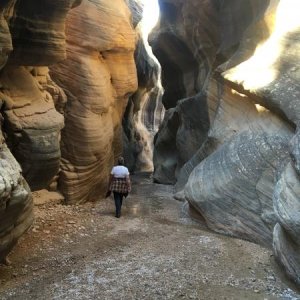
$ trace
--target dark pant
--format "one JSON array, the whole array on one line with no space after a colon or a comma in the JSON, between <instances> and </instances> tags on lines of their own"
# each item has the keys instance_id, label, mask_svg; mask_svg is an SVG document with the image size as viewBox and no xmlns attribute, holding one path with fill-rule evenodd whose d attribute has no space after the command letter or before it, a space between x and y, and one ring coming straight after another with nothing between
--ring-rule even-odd
<instances>
[{"instance_id":1,"label":"dark pant","mask_svg":"<svg viewBox=\"0 0 300 300\"><path fill-rule=\"evenodd\" d=\"M123 193L113 192L114 196L115 205L116 209L116 217L120 217L121 213L122 202L123 200L124 195Z\"/></svg>"}]
</instances>

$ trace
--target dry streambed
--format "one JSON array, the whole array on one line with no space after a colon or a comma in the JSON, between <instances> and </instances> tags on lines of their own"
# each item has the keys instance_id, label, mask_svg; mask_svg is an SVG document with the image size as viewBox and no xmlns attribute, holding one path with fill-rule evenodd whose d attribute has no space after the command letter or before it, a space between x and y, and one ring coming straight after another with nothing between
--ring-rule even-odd
<instances>
[{"instance_id":1,"label":"dry streambed","mask_svg":"<svg viewBox=\"0 0 300 300\"><path fill-rule=\"evenodd\" d=\"M57 194L44 191L35 193L35 209L36 221L31 229L22 239L10 256L12 266L0 266L0 299L221 299L300 299L300 296L282 276L269 250L248 242L229 238L206 231L184 214L183 203L173 200L171 187L153 184L149 178L144 176L135 178L134 191L125 202L121 219L114 218L114 208L112 198L79 206L64 206L60 204L61 198Z\"/></svg>"}]
</instances>

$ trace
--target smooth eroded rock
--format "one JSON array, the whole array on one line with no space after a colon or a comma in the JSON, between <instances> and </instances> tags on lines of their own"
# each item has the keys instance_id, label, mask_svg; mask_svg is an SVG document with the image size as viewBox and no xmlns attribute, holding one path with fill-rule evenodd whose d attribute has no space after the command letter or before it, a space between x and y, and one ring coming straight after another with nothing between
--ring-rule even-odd
<instances>
[{"instance_id":1,"label":"smooth eroded rock","mask_svg":"<svg viewBox=\"0 0 300 300\"><path fill-rule=\"evenodd\" d=\"M41 85L39 81L42 77L47 84L47 71L41 75L38 71L38 69L12 66L8 66L1 72L0 79L3 89L1 94L3 101L3 112L5 131L7 138L7 142L14 156L21 165L23 174L32 189L35 190L46 187L54 176L58 173L60 162L60 131L64 125L63 116L56 111L54 105L52 97Z\"/></svg>"},{"instance_id":2,"label":"smooth eroded rock","mask_svg":"<svg viewBox=\"0 0 300 300\"><path fill-rule=\"evenodd\" d=\"M62 157L59 187L68 203L74 203L97 199L105 194L107 188L108 178L113 162L122 152L122 118L127 104L128 98L137 88L137 77L134 59L135 41L135 34L129 9L123 0L113 1L104 1L100 0L94 1L84 0L80 6L72 10L68 18L66 27L67 41L67 60L51 68L52 77L65 91L68 98L64 111L65 121L65 127L62 132Z\"/></svg>"}]
</instances>

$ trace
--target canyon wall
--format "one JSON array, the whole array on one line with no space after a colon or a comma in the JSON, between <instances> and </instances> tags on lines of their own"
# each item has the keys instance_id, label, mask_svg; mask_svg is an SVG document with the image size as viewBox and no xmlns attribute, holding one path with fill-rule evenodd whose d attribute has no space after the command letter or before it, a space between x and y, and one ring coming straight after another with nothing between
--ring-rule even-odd
<instances>
[{"instance_id":1,"label":"canyon wall","mask_svg":"<svg viewBox=\"0 0 300 300\"><path fill-rule=\"evenodd\" d=\"M154 136L157 131L162 119L163 109L161 98L163 92L160 83L160 67L155 59L151 57L150 48L143 36L139 34L139 38L135 52L135 60L137 69L138 83L138 90L130 97L123 120L124 137L124 152L125 160L130 163L128 164L132 171L153 171L153 164L152 160L153 154L153 142Z\"/></svg>"},{"instance_id":2,"label":"canyon wall","mask_svg":"<svg viewBox=\"0 0 300 300\"><path fill-rule=\"evenodd\" d=\"M62 62L51 67L51 76L66 93L68 99L63 109L65 124L62 134L61 151L62 151L61 170L59 177L59 187L68 203L76 203L96 200L100 197L105 195L107 189L109 174L113 163L123 152L122 141L123 137L122 120L129 98L137 89L138 85L134 54L136 43L136 34L132 22L131 12L123 0L113 1L92 1L84 0L80 6L71 11L66 23L67 47L67 59Z\"/></svg>"},{"instance_id":3,"label":"canyon wall","mask_svg":"<svg viewBox=\"0 0 300 300\"><path fill-rule=\"evenodd\" d=\"M1 207L0 239L0 259L4 258L18 239L28 228L33 221L31 191L46 188L51 184L55 187L58 180L58 189L64 194L67 203L77 203L96 200L105 194L111 168L116 158L126 152L123 146L124 133L130 120L122 122L129 97L134 94L138 87L138 79L135 62L142 57L145 61L138 66L139 78L141 89L151 90L154 85L153 80L146 83L150 76L156 77L157 70L142 47L135 48L139 40L136 27L142 18L142 5L137 1L88 1L68 0L55 2L44 0L37 5L34 1L1 1L0 8L0 64L2 69L0 73L1 143L0 195ZM138 93L134 95L136 112L140 109ZM129 141L129 151L137 140ZM145 76L145 69L150 75Z\"/></svg>"},{"instance_id":4,"label":"canyon wall","mask_svg":"<svg viewBox=\"0 0 300 300\"><path fill-rule=\"evenodd\" d=\"M69 0L56 2L44 0L37 5L34 1L1 1L0 8L0 117L1 124L0 138L0 260L4 259L18 239L30 226L33 220L31 190L43 188L47 186L58 172L60 163L60 131L63 126L63 116L55 110L55 101L65 97L63 92L49 77L47 66L62 60L66 57L64 26L66 16L70 9L81 3L77 0Z\"/></svg>"},{"instance_id":5,"label":"canyon wall","mask_svg":"<svg viewBox=\"0 0 300 300\"><path fill-rule=\"evenodd\" d=\"M147 95L154 92L158 74L157 64L148 56L140 34L139 23L142 17L143 7L140 1L132 0L105 1L73 0L50 1L46 0L39 1L7 0L0 3L0 119L1 123L0 140L0 260L4 259L18 239L30 226L33 220L31 191L49 187L58 189L64 194L66 203L78 203L97 200L106 193L110 170L118 156L124 154L131 169L136 168L138 163L142 164L141 154L146 146L151 147L147 138L140 134L137 119Z\"/></svg>"},{"instance_id":6,"label":"canyon wall","mask_svg":"<svg viewBox=\"0 0 300 300\"><path fill-rule=\"evenodd\" d=\"M1 123L0 138L0 214L0 261L4 258L18 239L29 227L33 221L31 191L49 187L58 189L64 194L66 203L79 203L98 200L106 193L110 169L119 155L125 155L127 163L131 169L147 167L152 151L151 138L146 128L142 134L140 130L144 126L140 121L142 116L149 115L145 103L149 104L149 111L156 108L156 96L160 94L155 88L159 71L157 64L148 56L140 32L139 24L142 18L143 8L141 2L134 0L103 1L74 0L52 1L44 0L39 2L18 0L7 0L0 3L0 110ZM148 161L143 161L144 156L145 152ZM155 117L150 123L155 123Z\"/></svg>"},{"instance_id":7,"label":"canyon wall","mask_svg":"<svg viewBox=\"0 0 300 300\"><path fill-rule=\"evenodd\" d=\"M259 243L273 248L277 259L283 266L287 273L296 283L300 284L300 234L299 133L300 104L299 99L299 37L300 23L296 14L299 4L295 0L285 1L232 0L228 1L160 0L161 15L160 23L152 34L151 41L154 51L162 66L162 82L165 89L163 104L167 110L164 121L155 139L154 160L154 180L161 183L176 184L176 198L187 200L192 210L204 219L208 227L215 231Z\"/></svg>"},{"instance_id":8,"label":"canyon wall","mask_svg":"<svg viewBox=\"0 0 300 300\"><path fill-rule=\"evenodd\" d=\"M162 125L154 140L154 180L161 183L176 184L176 197L187 201L212 230L263 244L273 248L277 259L295 282L300 284L300 226L300 188L299 181L300 169L299 36L298 0L197 0L160 0L161 18L151 37L153 49L162 66L162 81L165 91L162 101L167 111ZM140 169L147 168L147 159L142 156L151 153L148 133L142 134L141 123L151 131L159 121L163 111L158 102L160 90L155 86L160 72L154 61L148 57L141 39L137 34L142 8L136 1L74 0L49 1L2 0L0 6L0 260L4 259L18 239L29 227L33 220L31 190L41 189L56 181L68 204L97 200L105 194L110 170L116 158L123 153L133 170L138 160ZM154 119L149 111L159 111Z\"/></svg>"}]
</instances>

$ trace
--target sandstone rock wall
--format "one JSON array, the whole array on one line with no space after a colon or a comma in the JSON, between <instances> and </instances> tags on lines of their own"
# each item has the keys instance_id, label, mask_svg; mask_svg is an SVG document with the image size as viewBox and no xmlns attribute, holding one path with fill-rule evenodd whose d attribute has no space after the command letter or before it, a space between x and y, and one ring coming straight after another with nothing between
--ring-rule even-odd
<instances>
[{"instance_id":1,"label":"sandstone rock wall","mask_svg":"<svg viewBox=\"0 0 300 300\"><path fill-rule=\"evenodd\" d=\"M299 121L299 33L300 24L295 12L298 8L297 1L234 1L200 1L160 0L161 14L160 23L151 38L154 51L163 66L162 79L166 92L162 101L168 110L163 124L155 140L155 167L154 178L161 183L176 183L177 198L186 199L205 220L208 226L215 231L246 239L272 247L272 242L277 259L284 267L291 278L299 284L300 265L299 236ZM185 114L179 114L183 99L191 101ZM196 101L201 96L203 100L197 109L199 118L190 118L195 109ZM198 126L186 126L186 120L193 120ZM185 138L199 144L180 143ZM208 127L198 127L204 119Z\"/></svg>"},{"instance_id":2,"label":"sandstone rock wall","mask_svg":"<svg viewBox=\"0 0 300 300\"><path fill-rule=\"evenodd\" d=\"M3 104L4 129L7 136L6 140L14 156L22 167L23 175L33 190L44 188L57 173L59 169L60 159L60 131L63 126L63 116L56 111L51 94L45 90L39 82L39 78L47 83L47 68L35 68L20 66L13 66L7 65L3 70L0 76L0 80L2 84Z\"/></svg>"},{"instance_id":3,"label":"sandstone rock wall","mask_svg":"<svg viewBox=\"0 0 300 300\"><path fill-rule=\"evenodd\" d=\"M0 261L6 256L18 239L29 227L33 221L32 204L30 189L39 189L47 186L55 174L59 171L60 157L60 131L63 126L63 116L57 112L54 106L65 97L61 89L54 84L48 74L48 66L65 58L65 45L64 24L66 15L71 8L80 3L80 1L70 0L56 2L44 0L39 2L18 0L20 1L2 1L0 5L0 116L1 123L0 137Z\"/></svg>"},{"instance_id":4,"label":"sandstone rock wall","mask_svg":"<svg viewBox=\"0 0 300 300\"><path fill-rule=\"evenodd\" d=\"M66 56L65 31L65 22L66 16L70 9L80 4L81 0L64 0L60 1L42 0L38 3L34 0L17 0L15 5L13 14L10 20L10 30L12 34L13 46L14 50L9 58L16 64L21 65L30 65L47 66L57 62L65 58Z\"/></svg>"},{"instance_id":5,"label":"sandstone rock wall","mask_svg":"<svg viewBox=\"0 0 300 300\"><path fill-rule=\"evenodd\" d=\"M46 0L38 1L6 0L0 2L0 114L1 118L0 169L0 201L1 205L0 242L0 260L6 255L22 233L30 226L33 218L30 191L47 187L50 183L59 178L59 187L68 203L75 203L98 199L106 192L109 173L115 159L124 152L123 145L124 132L131 120L122 121L129 97L137 90L138 84L134 54L137 42L136 27L142 16L142 6L140 1L132 0L105 1L71 0L52 1ZM136 60L145 59L145 63L139 65L139 83L142 89L151 90L155 84L149 77L155 78L157 70L142 50L136 50ZM138 93L134 96L134 112L139 112L141 99ZM128 144L138 142L136 138ZM138 134L136 129L130 135ZM50 65L52 78L48 72ZM133 114L126 117L133 118Z\"/></svg>"},{"instance_id":6,"label":"sandstone rock wall","mask_svg":"<svg viewBox=\"0 0 300 300\"><path fill-rule=\"evenodd\" d=\"M84 0L81 5L70 13L66 24L67 46L67 59L61 63L51 68L51 74L55 81L65 90L68 100L64 109L65 126L62 132L62 141L61 146L62 156L59 188L64 194L68 203L83 202L97 199L106 192L109 173L114 160L122 153L122 120L129 97L137 88L137 78L134 55L136 36L132 23L131 14L129 9L123 0L111 1L92 1Z\"/></svg>"}]
</instances>

